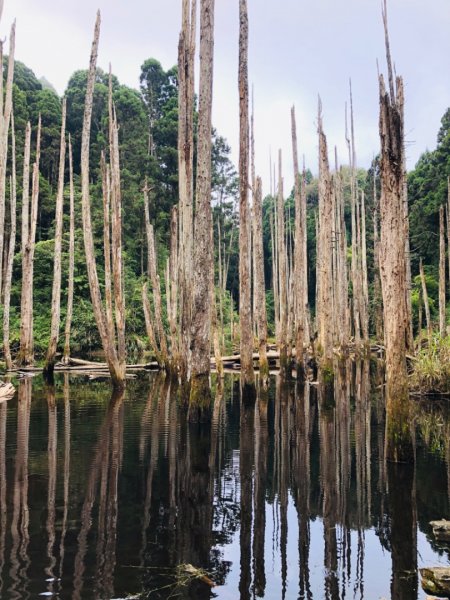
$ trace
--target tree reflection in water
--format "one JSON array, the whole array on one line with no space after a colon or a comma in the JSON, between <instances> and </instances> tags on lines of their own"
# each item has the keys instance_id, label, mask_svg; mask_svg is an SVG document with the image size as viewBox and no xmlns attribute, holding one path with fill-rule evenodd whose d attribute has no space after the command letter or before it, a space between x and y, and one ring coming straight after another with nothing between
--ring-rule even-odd
<instances>
[{"instance_id":1,"label":"tree reflection in water","mask_svg":"<svg viewBox=\"0 0 450 600\"><path fill-rule=\"evenodd\" d=\"M255 404L242 401L238 377L228 376L220 383L214 380L210 421L190 423L177 384L161 374L129 385L125 394L109 396L105 384L69 384L68 376L54 387L43 387L39 380L24 379L19 384L18 399L0 405L0 596L10 599L28 598L44 592L65 599L117 598L141 591L142 599L195 598L284 598L297 600L388 597L412 600L418 597L418 555L445 556L431 536L428 522L437 516L449 518L449 487L450 421L447 403L416 403L417 467L385 464L383 387L376 364L346 362L336 365L334 385L328 387L292 382L277 377L268 389L258 389ZM429 537L417 536L418 528Z\"/></svg>"}]
</instances>

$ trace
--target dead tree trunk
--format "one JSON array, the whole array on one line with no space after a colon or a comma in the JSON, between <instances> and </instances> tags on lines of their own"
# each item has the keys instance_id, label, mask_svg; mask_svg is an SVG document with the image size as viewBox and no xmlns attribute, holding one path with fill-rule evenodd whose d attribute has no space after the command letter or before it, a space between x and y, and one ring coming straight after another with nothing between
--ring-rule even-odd
<instances>
[{"instance_id":1,"label":"dead tree trunk","mask_svg":"<svg viewBox=\"0 0 450 600\"><path fill-rule=\"evenodd\" d=\"M94 314L111 376L114 388L123 389L125 382L125 371L123 362L119 359L115 344L115 340L110 337L107 325L105 312L103 306L96 265L90 208L89 171L89 153L93 98L100 29L100 12L98 12L96 22L88 75L82 136L81 157L82 216L85 251L88 277Z\"/></svg>"},{"instance_id":2,"label":"dead tree trunk","mask_svg":"<svg viewBox=\"0 0 450 600\"><path fill-rule=\"evenodd\" d=\"M240 295L239 299L241 371L244 397L246 389L252 397L255 393L253 361L253 335L251 301L251 284L249 268L249 254L250 250L248 237L249 225L248 183L249 175L249 103L248 80L248 21L247 0L239 0L239 14L240 18L239 39L239 87L240 109L240 139L239 162L240 193L239 268Z\"/></svg>"},{"instance_id":3,"label":"dead tree trunk","mask_svg":"<svg viewBox=\"0 0 450 600\"><path fill-rule=\"evenodd\" d=\"M307 265L305 261L306 225L306 194L302 195L302 186L304 189L305 181L301 184L298 158L297 133L295 114L295 108L292 106L291 113L292 141L295 185L294 189L295 203L295 246L294 271L295 332L296 361L298 377L304 377L304 358L305 332L307 319L306 316L307 307L305 303L305 287L307 290Z\"/></svg>"},{"instance_id":4,"label":"dead tree trunk","mask_svg":"<svg viewBox=\"0 0 450 600\"><path fill-rule=\"evenodd\" d=\"M380 261L379 256L380 252L379 229L379 201L377 192L375 172L375 164L374 167L374 182L373 186L374 208L373 220L374 242L374 305L376 338L378 342L384 342L384 334L383 313L381 289L380 272Z\"/></svg>"},{"instance_id":5,"label":"dead tree trunk","mask_svg":"<svg viewBox=\"0 0 450 600\"><path fill-rule=\"evenodd\" d=\"M60 325L61 289L61 279L62 241L64 193L64 181L66 149L65 131L66 125L66 100L64 97L62 108L62 120L60 142L59 173L55 213L54 263L54 272L52 292L51 319L50 341L49 342L44 370L44 375L51 380L53 375Z\"/></svg>"},{"instance_id":6,"label":"dead tree trunk","mask_svg":"<svg viewBox=\"0 0 450 600\"><path fill-rule=\"evenodd\" d=\"M171 348L171 372L176 375L179 371L179 343L180 337L177 326L177 314L179 290L179 243L178 239L179 223L179 212L177 207L173 207L171 214L170 256L168 262L168 274L166 284L168 318L170 330Z\"/></svg>"},{"instance_id":7,"label":"dead tree trunk","mask_svg":"<svg viewBox=\"0 0 450 600\"><path fill-rule=\"evenodd\" d=\"M153 226L150 222L149 203L149 191L146 186L144 189L144 207L147 242L147 262L148 276L152 286L155 320L155 329L157 333L159 344L159 349L158 353L159 357L160 367L166 369L169 367L169 362L166 335L164 329L162 317L162 304L160 280L157 270L157 257L156 252Z\"/></svg>"},{"instance_id":8,"label":"dead tree trunk","mask_svg":"<svg viewBox=\"0 0 450 600\"><path fill-rule=\"evenodd\" d=\"M425 311L427 331L427 336L430 341L432 337L432 328L429 302L427 290L425 275L423 267L422 259L420 259L420 274L422 290L422 295Z\"/></svg>"},{"instance_id":9,"label":"dead tree trunk","mask_svg":"<svg viewBox=\"0 0 450 600\"><path fill-rule=\"evenodd\" d=\"M196 241L194 249L193 309L191 330L192 370L190 397L190 407L208 407L211 393L209 384L211 344L211 311L215 310L215 301L211 307L211 288L214 282L213 271L213 236L211 202L211 153L213 74L214 50L214 18L215 0L201 0L200 41L200 81L198 127L196 201L194 233Z\"/></svg>"},{"instance_id":10,"label":"dead tree trunk","mask_svg":"<svg viewBox=\"0 0 450 600\"><path fill-rule=\"evenodd\" d=\"M7 370L11 370L13 366L11 354L9 334L10 336L10 302L12 279L14 256L16 240L16 226L17 222L16 207L17 194L16 167L16 150L15 139L14 116L11 112L11 168L10 191L10 234L6 273L4 285L4 300L3 323L3 344L6 366Z\"/></svg>"},{"instance_id":11,"label":"dead tree trunk","mask_svg":"<svg viewBox=\"0 0 450 600\"><path fill-rule=\"evenodd\" d=\"M8 147L8 140L10 124L12 112L12 100L14 65L15 42L15 23L11 26L9 46L8 68L6 78L6 84L5 93L3 90L3 42L0 42L0 68L1 84L0 88L1 92L0 105L0 293L3 293L3 258L5 234L5 216L6 194L6 174Z\"/></svg>"},{"instance_id":12,"label":"dead tree trunk","mask_svg":"<svg viewBox=\"0 0 450 600\"><path fill-rule=\"evenodd\" d=\"M326 137L323 131L321 104L319 99L318 125L319 143L319 225L317 271L317 319L319 351L321 355L320 361L323 372L332 372L333 366L333 333L331 325L333 320L332 313L332 226L333 222L330 175Z\"/></svg>"},{"instance_id":13,"label":"dead tree trunk","mask_svg":"<svg viewBox=\"0 0 450 600\"><path fill-rule=\"evenodd\" d=\"M193 250L193 159L194 153L193 130L194 106L194 66L196 31L196 12L197 0L183 0L182 7L182 29L180 34L178 52L178 67L179 87L178 106L179 110L178 125L178 161L179 183L179 210L180 246L179 250L180 286L180 313L179 317L180 339L180 375L182 382L186 383L190 377L190 342L192 307L192 272Z\"/></svg>"},{"instance_id":14,"label":"dead tree trunk","mask_svg":"<svg viewBox=\"0 0 450 600\"><path fill-rule=\"evenodd\" d=\"M67 310L65 328L65 340L63 356L63 363L67 365L70 355L70 343L71 327L73 311L74 281L74 263L75 241L75 225L74 194L73 171L73 164L71 139L69 133L69 142L68 146L69 150L69 222L69 259L68 282L68 287Z\"/></svg>"},{"instance_id":15,"label":"dead tree trunk","mask_svg":"<svg viewBox=\"0 0 450 600\"><path fill-rule=\"evenodd\" d=\"M439 211L440 233L440 250L439 273L439 328L440 336L443 337L446 335L446 262L445 226L444 206L441 205Z\"/></svg>"},{"instance_id":16,"label":"dead tree trunk","mask_svg":"<svg viewBox=\"0 0 450 600\"><path fill-rule=\"evenodd\" d=\"M257 321L258 328L259 350L259 356L260 376L265 386L268 380L269 370L267 355L267 323L266 306L265 287L264 264L263 239L263 234L262 227L263 223L262 214L262 182L259 176L256 180L256 187L254 197L254 230L253 234L255 263L255 294L256 300L255 304L256 312L255 316Z\"/></svg>"},{"instance_id":17,"label":"dead tree trunk","mask_svg":"<svg viewBox=\"0 0 450 600\"><path fill-rule=\"evenodd\" d=\"M277 341L280 353L280 370L282 374L286 374L288 365L287 344L288 310L287 267L287 262L285 232L285 213L282 170L282 155L280 149L279 154L279 173L277 203L278 242L277 249L279 272L279 294L280 318L279 337Z\"/></svg>"},{"instance_id":18,"label":"dead tree trunk","mask_svg":"<svg viewBox=\"0 0 450 600\"><path fill-rule=\"evenodd\" d=\"M380 122L381 162L380 166L381 178L381 197L380 201L381 221L380 263L384 313L386 357L386 396L387 408L386 453L389 461L414 461L414 451L412 442L406 358L406 345L409 333L409 319L406 299L408 291L407 286L405 247L407 234L404 211L404 91L402 78L397 76L395 86L390 55L385 0L383 12L389 77L389 92L386 91L383 75L379 76L380 96Z\"/></svg>"},{"instance_id":19,"label":"dead tree trunk","mask_svg":"<svg viewBox=\"0 0 450 600\"><path fill-rule=\"evenodd\" d=\"M35 241L38 208L39 186L39 172L41 129L41 119L39 115L37 135L35 164L33 165L32 182L31 207L29 196L29 171L31 136L31 127L28 122L25 143L22 212L22 283L21 306L20 346L18 360L19 366L29 366L34 362L33 347L33 284Z\"/></svg>"}]
</instances>

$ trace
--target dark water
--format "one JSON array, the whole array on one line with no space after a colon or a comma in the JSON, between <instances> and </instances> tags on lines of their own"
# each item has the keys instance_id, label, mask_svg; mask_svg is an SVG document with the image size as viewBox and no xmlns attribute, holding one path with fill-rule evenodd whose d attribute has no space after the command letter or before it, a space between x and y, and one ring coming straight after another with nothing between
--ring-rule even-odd
<instances>
[{"instance_id":1,"label":"dark water","mask_svg":"<svg viewBox=\"0 0 450 600\"><path fill-rule=\"evenodd\" d=\"M107 383L60 377L54 390L45 387L40 378L20 381L16 398L0 405L0 598L5 599L48 597L83 599L107 599L142 593L142 598L245 599L264 597L270 599L423 598L417 571L423 565L448 565L450 551L438 547L432 538L429 520L449 517L450 410L446 401L416 403L416 469L384 465L384 403L375 376L366 364L339 374L333 397L326 397L313 386L298 386L273 378L269 391L261 395L253 408L241 405L238 378L227 377L223 390L216 389L211 423L188 424L184 409L178 406L177 389L159 376L145 376L130 383L124 397L112 397ZM217 584L214 588L184 570L186 563L194 567Z\"/></svg>"}]
</instances>

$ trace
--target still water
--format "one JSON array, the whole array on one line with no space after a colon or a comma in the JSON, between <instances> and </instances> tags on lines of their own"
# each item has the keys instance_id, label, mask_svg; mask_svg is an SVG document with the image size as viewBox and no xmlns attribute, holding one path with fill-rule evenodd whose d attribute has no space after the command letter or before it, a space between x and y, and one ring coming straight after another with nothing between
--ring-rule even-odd
<instances>
[{"instance_id":1,"label":"still water","mask_svg":"<svg viewBox=\"0 0 450 600\"><path fill-rule=\"evenodd\" d=\"M228 375L222 388L215 386L211 420L190 425L178 399L178 390L160 375L144 375L130 382L124 396L112 397L108 383L64 376L57 379L55 388L46 387L40 377L18 381L16 398L0 405L0 599L46 598L101 599L133 597L156 599L182 598L231 600L256 598L281 599L423 599L417 568L449 564L449 550L435 544L428 521L438 518L450 518L450 413L448 401L414 402L416 417L416 469L384 464L384 417L382 387L374 368L365 363L339 372L333 397L324 397L320 389L272 379L268 391L260 393L255 406L241 404L238 377Z\"/></svg>"}]
</instances>

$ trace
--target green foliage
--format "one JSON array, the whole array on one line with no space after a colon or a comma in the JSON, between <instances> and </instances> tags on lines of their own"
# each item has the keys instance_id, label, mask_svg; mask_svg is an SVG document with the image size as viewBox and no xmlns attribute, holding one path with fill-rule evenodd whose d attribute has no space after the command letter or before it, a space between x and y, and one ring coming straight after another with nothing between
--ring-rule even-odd
<instances>
[{"instance_id":1,"label":"green foliage","mask_svg":"<svg viewBox=\"0 0 450 600\"><path fill-rule=\"evenodd\" d=\"M414 371L412 377L412 387L424 393L441 393L450 394L450 337L441 338L438 334L428 341L428 346L420 351L414 364Z\"/></svg>"}]
</instances>

